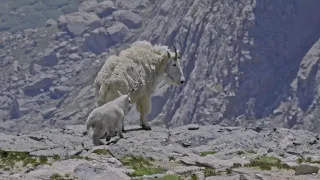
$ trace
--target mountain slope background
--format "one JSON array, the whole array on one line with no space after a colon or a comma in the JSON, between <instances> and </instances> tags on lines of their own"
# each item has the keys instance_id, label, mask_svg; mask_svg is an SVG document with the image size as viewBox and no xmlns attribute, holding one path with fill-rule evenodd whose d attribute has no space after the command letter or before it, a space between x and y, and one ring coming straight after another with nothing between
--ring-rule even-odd
<instances>
[{"instance_id":1,"label":"mountain slope background","mask_svg":"<svg viewBox=\"0 0 320 180\"><path fill-rule=\"evenodd\" d=\"M8 22L18 16L30 17L28 13L21 13L18 8L8 13L6 8L0 9L0 13L8 15L7 21L1 20L0 47L1 96L0 116L3 121L0 125L1 130L9 133L42 129L46 127L59 127L69 124L83 124L94 105L94 90L92 84L97 73L109 55L115 54L137 40L148 40L152 42L170 45L174 43L182 52L182 64L188 82L181 87L160 85L153 99L152 112L149 117L153 125L163 124L170 128L191 123L271 127L282 127L308 130L320 133L319 85L320 33L320 2L316 0L305 1L293 0L266 1L244 0L235 1L209 0L172 0L158 1L154 0L74 1L66 1L60 0L54 13L44 16L31 26L20 22L33 21L17 18L17 23L8 24ZM126 120L129 124L138 124L137 115L134 109ZM39 9L44 12L52 5L45 5ZM43 2L39 0L29 6ZM61 10L64 6L66 10Z\"/></svg>"}]
</instances>

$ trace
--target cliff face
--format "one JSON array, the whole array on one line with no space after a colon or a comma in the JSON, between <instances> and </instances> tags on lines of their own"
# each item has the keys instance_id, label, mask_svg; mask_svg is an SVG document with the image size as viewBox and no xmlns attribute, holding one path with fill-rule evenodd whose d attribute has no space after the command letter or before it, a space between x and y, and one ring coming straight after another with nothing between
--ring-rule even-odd
<instances>
[{"instance_id":1,"label":"cliff face","mask_svg":"<svg viewBox=\"0 0 320 180\"><path fill-rule=\"evenodd\" d=\"M182 62L187 81L183 86L164 86L158 89L153 99L153 109L149 118L154 119L153 124L164 121L167 126L173 127L191 123L208 124L217 124L301 128L319 132L320 114L318 99L319 80L318 75L320 44L320 13L318 9L320 1L316 0L303 1L297 0L260 1L248 0L167 0L163 1L147 0L122 0L106 1L86 0L78 8L78 12L68 14L47 22L45 27L24 30L14 33L5 32L1 34L0 45L1 69L1 107L0 116L4 122L0 126L2 131L22 131L39 129L45 127L59 127L66 124L77 124L85 122L86 116L94 106L93 80L107 57L118 52L136 40L148 40L152 42L170 45L174 43L182 52ZM127 121L136 122L137 114L133 111ZM180 48L178 41L182 44Z\"/></svg>"},{"instance_id":2,"label":"cliff face","mask_svg":"<svg viewBox=\"0 0 320 180\"><path fill-rule=\"evenodd\" d=\"M306 2L293 0L272 2L268 1L211 1L207 0L183 1L172 1L168 0L158 6L160 11L157 15L149 24L140 38L163 43L170 44L174 41L179 41L183 44L182 48L184 69L188 80L184 87L170 87L164 99L169 99L164 105L165 122L170 126L176 126L190 123L213 124L219 123L237 125L256 124L270 126L301 127L316 130L315 126L311 127L312 118L306 119L306 115L312 112L317 106L318 89L317 75L319 55L317 42L320 34L320 12L316 10L320 2L315 0Z\"/></svg>"}]
</instances>

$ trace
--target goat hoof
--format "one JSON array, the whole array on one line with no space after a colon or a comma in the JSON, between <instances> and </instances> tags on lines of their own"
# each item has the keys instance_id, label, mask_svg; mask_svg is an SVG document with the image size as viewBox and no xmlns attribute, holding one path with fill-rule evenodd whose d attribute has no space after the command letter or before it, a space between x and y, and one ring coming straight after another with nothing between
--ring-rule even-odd
<instances>
[{"instance_id":1,"label":"goat hoof","mask_svg":"<svg viewBox=\"0 0 320 180\"><path fill-rule=\"evenodd\" d=\"M151 130L153 129L149 126L151 125L143 125L145 124L141 125L142 129L147 130Z\"/></svg>"},{"instance_id":2,"label":"goat hoof","mask_svg":"<svg viewBox=\"0 0 320 180\"><path fill-rule=\"evenodd\" d=\"M107 142L111 140L111 135L107 135L109 136L106 136L106 140Z\"/></svg>"}]
</instances>

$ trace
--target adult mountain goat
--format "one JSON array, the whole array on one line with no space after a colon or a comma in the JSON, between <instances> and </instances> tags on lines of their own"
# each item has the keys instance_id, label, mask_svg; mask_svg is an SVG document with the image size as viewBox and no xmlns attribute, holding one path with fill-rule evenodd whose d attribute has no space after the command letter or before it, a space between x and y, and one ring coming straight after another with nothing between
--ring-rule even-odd
<instances>
[{"instance_id":1,"label":"adult mountain goat","mask_svg":"<svg viewBox=\"0 0 320 180\"><path fill-rule=\"evenodd\" d=\"M96 92L98 107L114 99L118 96L118 91L124 93L133 87L136 81L141 85L138 89L131 94L131 103L136 104L136 108L140 115L140 124L143 129L148 130L152 130L145 116L151 112L151 97L154 92L157 85L164 77L166 84L181 85L186 81L180 63L180 54L173 45L174 52L170 50L168 46L160 45L153 45L147 41L137 41L128 48L120 52L118 56L114 55L109 56L105 63L99 72L94 82Z\"/></svg>"}]
</instances>

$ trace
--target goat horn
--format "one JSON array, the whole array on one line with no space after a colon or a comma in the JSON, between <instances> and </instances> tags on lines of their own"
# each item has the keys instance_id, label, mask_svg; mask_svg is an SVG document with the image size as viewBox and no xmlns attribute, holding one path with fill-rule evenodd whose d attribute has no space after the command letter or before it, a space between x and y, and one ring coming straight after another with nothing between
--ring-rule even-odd
<instances>
[{"instance_id":1,"label":"goat horn","mask_svg":"<svg viewBox=\"0 0 320 180\"><path fill-rule=\"evenodd\" d=\"M183 47L180 41L176 41L179 43L181 50Z\"/></svg>"},{"instance_id":2,"label":"goat horn","mask_svg":"<svg viewBox=\"0 0 320 180\"><path fill-rule=\"evenodd\" d=\"M173 45L172 45L175 51L175 58L173 59L176 59L178 54L177 53L176 47Z\"/></svg>"}]
</instances>

